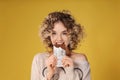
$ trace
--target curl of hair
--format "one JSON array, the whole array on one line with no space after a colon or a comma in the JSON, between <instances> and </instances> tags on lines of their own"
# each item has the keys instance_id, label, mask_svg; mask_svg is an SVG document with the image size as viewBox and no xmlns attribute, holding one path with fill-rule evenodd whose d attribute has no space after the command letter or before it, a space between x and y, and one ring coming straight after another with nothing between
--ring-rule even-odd
<instances>
[{"instance_id":1,"label":"curl of hair","mask_svg":"<svg viewBox=\"0 0 120 80\"><path fill-rule=\"evenodd\" d=\"M77 24L75 20L71 14L70 13L70 12L64 10L62 11L58 11L50 13L48 15L44 20L41 26L40 33L41 37L43 41L47 46L48 47L52 49L53 46L51 41L50 39L50 35L52 31L53 27L54 29L54 24L57 22L62 22L67 29L69 33L69 35L70 41L68 46L69 50L74 50L77 46L77 45L81 40L83 37L83 27L79 24Z\"/></svg>"}]
</instances>

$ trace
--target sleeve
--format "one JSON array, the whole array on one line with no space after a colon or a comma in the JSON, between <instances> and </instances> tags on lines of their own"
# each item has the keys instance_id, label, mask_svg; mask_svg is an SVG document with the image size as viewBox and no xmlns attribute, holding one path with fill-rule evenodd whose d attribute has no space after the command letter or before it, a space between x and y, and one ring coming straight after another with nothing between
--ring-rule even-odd
<instances>
[{"instance_id":1,"label":"sleeve","mask_svg":"<svg viewBox=\"0 0 120 80\"><path fill-rule=\"evenodd\" d=\"M83 62L82 63L80 62L78 67L73 68L75 67L69 67L65 68L67 78L69 79L67 80L91 80L90 75L90 67L88 62L87 61Z\"/></svg>"},{"instance_id":2,"label":"sleeve","mask_svg":"<svg viewBox=\"0 0 120 80\"><path fill-rule=\"evenodd\" d=\"M38 55L34 56L32 63L31 70L31 80L48 80L44 77L42 77L40 69L40 64L38 59Z\"/></svg>"},{"instance_id":3,"label":"sleeve","mask_svg":"<svg viewBox=\"0 0 120 80\"><path fill-rule=\"evenodd\" d=\"M82 64L78 67L82 70L83 74L83 79L81 80L91 80L90 71L90 64L86 61L80 63Z\"/></svg>"}]
</instances>

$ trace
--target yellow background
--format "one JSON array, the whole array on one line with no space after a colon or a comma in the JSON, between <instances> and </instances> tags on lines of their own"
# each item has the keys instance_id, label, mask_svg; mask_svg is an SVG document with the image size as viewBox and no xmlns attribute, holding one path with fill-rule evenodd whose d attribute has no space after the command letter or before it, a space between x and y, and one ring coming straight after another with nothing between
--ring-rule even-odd
<instances>
[{"instance_id":1,"label":"yellow background","mask_svg":"<svg viewBox=\"0 0 120 80\"><path fill-rule=\"evenodd\" d=\"M30 76L31 64L33 57L36 53L45 51L44 47L40 40L38 36L38 31L39 25L47 14L52 11L67 9L71 11L77 21L81 23L85 28L86 36L82 42L82 46L77 49L76 51L85 53L87 56L91 66L91 72L92 80L120 80L120 31L119 33L120 27L120 1L118 0L65 0L47 0L29 1L25 0L21 1L13 0L0 0L0 80L30 80Z\"/></svg>"}]
</instances>

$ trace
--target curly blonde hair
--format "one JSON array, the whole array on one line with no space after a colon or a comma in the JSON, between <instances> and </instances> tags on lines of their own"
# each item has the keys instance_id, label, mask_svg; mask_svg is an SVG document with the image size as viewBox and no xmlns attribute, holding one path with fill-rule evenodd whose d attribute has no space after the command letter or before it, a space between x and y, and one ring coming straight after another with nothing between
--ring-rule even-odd
<instances>
[{"instance_id":1,"label":"curly blonde hair","mask_svg":"<svg viewBox=\"0 0 120 80\"><path fill-rule=\"evenodd\" d=\"M68 11L62 10L64 11L57 11L49 13L48 15L44 20L41 26L40 33L41 37L43 41L47 46L48 48L52 49L53 47L50 37L50 33L51 33L54 27L54 25L55 23L60 21L61 22L62 22L67 29L69 33L70 41L68 47L69 50L73 50L76 49L77 45L81 40L83 37L83 27L79 24L77 24L75 20L72 15L71 15L69 11Z\"/></svg>"}]
</instances>

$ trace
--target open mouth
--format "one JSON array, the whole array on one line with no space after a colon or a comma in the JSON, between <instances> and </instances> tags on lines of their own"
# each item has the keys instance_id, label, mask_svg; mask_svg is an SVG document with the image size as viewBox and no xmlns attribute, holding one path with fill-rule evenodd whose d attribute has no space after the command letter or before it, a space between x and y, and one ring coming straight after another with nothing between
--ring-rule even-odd
<instances>
[{"instance_id":1,"label":"open mouth","mask_svg":"<svg viewBox=\"0 0 120 80\"><path fill-rule=\"evenodd\" d=\"M55 43L59 45L65 44L63 43Z\"/></svg>"},{"instance_id":2,"label":"open mouth","mask_svg":"<svg viewBox=\"0 0 120 80\"><path fill-rule=\"evenodd\" d=\"M57 43L53 46L64 48L62 49L65 49L65 43L63 42L61 43Z\"/></svg>"}]
</instances>

